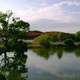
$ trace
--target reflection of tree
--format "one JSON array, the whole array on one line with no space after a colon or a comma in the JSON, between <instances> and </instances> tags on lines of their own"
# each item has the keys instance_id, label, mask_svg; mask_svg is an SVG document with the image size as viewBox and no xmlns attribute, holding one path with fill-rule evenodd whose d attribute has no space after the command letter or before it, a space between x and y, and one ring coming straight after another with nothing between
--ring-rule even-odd
<instances>
[{"instance_id":1,"label":"reflection of tree","mask_svg":"<svg viewBox=\"0 0 80 80\"><path fill-rule=\"evenodd\" d=\"M76 48L75 53L76 56L79 57L80 57L80 48Z\"/></svg>"},{"instance_id":2,"label":"reflection of tree","mask_svg":"<svg viewBox=\"0 0 80 80\"><path fill-rule=\"evenodd\" d=\"M70 47L65 47L64 50L65 52L69 52L70 53L75 51L76 47L74 47L68 46Z\"/></svg>"},{"instance_id":3,"label":"reflection of tree","mask_svg":"<svg viewBox=\"0 0 80 80\"><path fill-rule=\"evenodd\" d=\"M35 54L39 54L37 55L44 57L46 59L48 59L50 55L49 56L49 51L47 47L47 49L45 48L34 48L33 51L37 53Z\"/></svg>"},{"instance_id":4,"label":"reflection of tree","mask_svg":"<svg viewBox=\"0 0 80 80\"><path fill-rule=\"evenodd\" d=\"M34 48L32 49L35 53L44 58L47 59L51 56L49 55L53 55L55 52L57 54L58 58L61 58L63 53L63 48L58 47L60 48L58 48L55 47L51 48Z\"/></svg>"},{"instance_id":5,"label":"reflection of tree","mask_svg":"<svg viewBox=\"0 0 80 80\"><path fill-rule=\"evenodd\" d=\"M29 30L29 23L25 22L26 21L21 20L18 18L14 18L12 14L13 14L12 11L8 11L8 13L1 13L0 11L0 31L1 35L0 38L1 36L0 43L0 55L4 55L4 56L1 61L0 68L0 73L5 76L8 80L26 80L23 76L22 78L22 73L26 73L27 71L26 67L25 69L25 64L27 57L28 56L23 53L26 51L27 51L27 44L22 41L22 40L26 38L26 34ZM9 57L7 53L9 52L14 52L13 56L11 57ZM0 80L4 80L2 79L0 79Z\"/></svg>"},{"instance_id":6,"label":"reflection of tree","mask_svg":"<svg viewBox=\"0 0 80 80\"><path fill-rule=\"evenodd\" d=\"M0 80L6 80L5 76L1 74L0 75Z\"/></svg>"},{"instance_id":7,"label":"reflection of tree","mask_svg":"<svg viewBox=\"0 0 80 80\"><path fill-rule=\"evenodd\" d=\"M64 51L63 47L58 47L57 50L57 55L59 59L61 59L63 55L63 49Z\"/></svg>"},{"instance_id":8,"label":"reflection of tree","mask_svg":"<svg viewBox=\"0 0 80 80\"><path fill-rule=\"evenodd\" d=\"M5 74L5 77L9 80L26 80L27 76L28 75L24 76L23 77L23 73L27 73L28 70L27 69L25 66L26 61L27 57L28 56L24 54L24 51L27 51L26 46L24 49L25 43L21 41L18 41L16 44L16 48L14 48L14 56L10 57L8 57L8 54L5 59L5 54L1 61L0 68L0 74L1 72L4 76ZM3 78L2 80L4 80ZM20 43L20 44L19 45L19 43ZM6 48L6 50L7 50L7 49ZM3 49L3 51L4 51L4 50Z\"/></svg>"},{"instance_id":9,"label":"reflection of tree","mask_svg":"<svg viewBox=\"0 0 80 80\"><path fill-rule=\"evenodd\" d=\"M32 50L37 54L42 57L46 59L48 59L51 55L56 54L59 59L61 59L64 53L66 52L67 55L67 53L76 54L77 58L78 57L80 56L80 48L78 47L63 47L61 46L55 47L56 46L49 48L33 48Z\"/></svg>"},{"instance_id":10,"label":"reflection of tree","mask_svg":"<svg viewBox=\"0 0 80 80\"><path fill-rule=\"evenodd\" d=\"M25 55L21 57L17 57L17 55L14 59L13 64L12 62L9 66L10 70L8 71L10 72L7 78L9 79L7 80L26 80L27 76L27 75L23 77L24 76L22 76L24 72L26 75L27 71L27 68L25 68L25 64L27 56ZM24 59L24 57L25 57L25 58Z\"/></svg>"},{"instance_id":11,"label":"reflection of tree","mask_svg":"<svg viewBox=\"0 0 80 80\"><path fill-rule=\"evenodd\" d=\"M32 49L35 53L44 58L47 59L51 56L49 55L52 55L56 52L56 48L55 47L53 48L34 48Z\"/></svg>"}]
</instances>

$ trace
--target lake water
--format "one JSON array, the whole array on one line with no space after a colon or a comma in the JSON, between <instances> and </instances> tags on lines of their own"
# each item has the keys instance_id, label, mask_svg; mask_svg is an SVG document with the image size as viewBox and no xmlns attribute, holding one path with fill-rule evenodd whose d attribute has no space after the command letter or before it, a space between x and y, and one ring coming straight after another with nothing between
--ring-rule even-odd
<instances>
[{"instance_id":1,"label":"lake water","mask_svg":"<svg viewBox=\"0 0 80 80\"><path fill-rule=\"evenodd\" d=\"M28 69L28 74L27 72L28 77L27 80L80 80L80 49L78 48L67 48L69 49L65 48L67 49L63 48L53 48L47 49L49 48L45 49L47 48L36 48L32 49L29 49L28 52L24 53L28 55L27 62L26 61L26 66Z\"/></svg>"},{"instance_id":2,"label":"lake water","mask_svg":"<svg viewBox=\"0 0 80 80\"><path fill-rule=\"evenodd\" d=\"M0 80L80 80L80 48L74 47L76 48L72 47L62 47L58 46L60 47L43 48L35 48L29 49L24 51L24 48L23 48L19 46L17 50L16 48L16 53L15 51L13 52L7 52L7 56L2 53L0 57ZM5 78L7 79L4 79Z\"/></svg>"}]
</instances>

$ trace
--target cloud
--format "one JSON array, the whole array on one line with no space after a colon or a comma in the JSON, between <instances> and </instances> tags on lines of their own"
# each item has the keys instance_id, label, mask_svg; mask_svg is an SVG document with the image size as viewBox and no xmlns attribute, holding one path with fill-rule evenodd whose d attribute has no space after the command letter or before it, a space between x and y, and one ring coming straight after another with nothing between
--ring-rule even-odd
<instances>
[{"instance_id":1,"label":"cloud","mask_svg":"<svg viewBox=\"0 0 80 80\"><path fill-rule=\"evenodd\" d=\"M48 3L41 3L40 6L44 6L43 7L48 5L46 4Z\"/></svg>"},{"instance_id":2,"label":"cloud","mask_svg":"<svg viewBox=\"0 0 80 80\"><path fill-rule=\"evenodd\" d=\"M40 19L45 19L58 20L65 22L67 22L71 21L71 17L65 14L63 8L61 6L57 5L50 5L52 6L48 6L34 9L33 8L25 10L26 11L22 10L15 10L18 11L14 13L18 13L16 15L20 16L24 19L27 20L32 21Z\"/></svg>"},{"instance_id":3,"label":"cloud","mask_svg":"<svg viewBox=\"0 0 80 80\"><path fill-rule=\"evenodd\" d=\"M80 29L79 25L80 25L80 24L77 25L78 24L76 23L80 23L80 13L77 11L76 13L75 8L74 10L73 7L71 6L78 6L80 9L80 0L79 1L77 0L61 0L60 2L52 4L51 5L45 2L41 3L40 3L39 7L33 6L32 8L32 6L25 9L19 9L21 10L17 9L19 10L13 10L13 11L15 14L15 16L19 16L24 20L28 21L29 23L34 22L36 23L31 25L32 29L37 29L45 31L46 29L46 31L51 30L56 30L54 31L58 30L63 31L69 32L67 31L71 32L78 31L78 29ZM71 12L69 11L64 8L66 6L67 8L67 5L69 9L69 6L72 10L73 9L73 10L73 12ZM60 23L59 22L63 22L63 24L58 24ZM64 24L65 23L72 23L70 24ZM45 20L47 20L50 22L46 22ZM53 21L51 24L50 20L51 21L51 20ZM56 21L57 23L52 24ZM41 22L39 20L40 20L43 22ZM39 21L40 22L36 22L38 21ZM45 21L43 21L42 20L44 20Z\"/></svg>"},{"instance_id":4,"label":"cloud","mask_svg":"<svg viewBox=\"0 0 80 80\"><path fill-rule=\"evenodd\" d=\"M80 0L64 0L66 1L62 1L58 4L64 5L62 4L73 5L79 6L80 4Z\"/></svg>"},{"instance_id":5,"label":"cloud","mask_svg":"<svg viewBox=\"0 0 80 80\"><path fill-rule=\"evenodd\" d=\"M65 13L66 12L66 10L64 10L64 8L66 5L69 6L69 5L76 5L76 6L79 6L80 5L80 0L60 0L61 1L56 3L54 2L55 0L53 1L52 0L45 0L44 2L43 0L35 0L36 6L32 6L30 5L30 1L32 5L32 2L35 3L31 0L28 2L29 3L29 6L27 6L25 4L23 5L23 3L26 3L26 0L25 1L23 1L23 3L21 2L21 0L20 0L20 5L17 5L15 4L15 6L12 6L13 4L10 4L10 6L6 5L6 3L8 4L8 2L11 3L11 1L10 0L8 0L8 2L5 2L5 0L4 1L3 3L5 2L5 5L4 6L6 7L4 9L2 8L3 6L2 5L4 4L1 3L2 5L0 6L1 11L3 9L4 12L4 9L6 9L7 7L10 7L10 9L12 9L16 16L20 16L22 19L24 19L24 20L28 20L28 21L35 21L35 20L39 20L39 19L51 19L51 20L58 20L58 21L62 21L62 22L71 22L71 21L74 21L75 18L74 16L76 15L76 13L78 13L78 12L73 11L73 14L75 12L75 15L66 14L68 13L68 10L67 13ZM52 1L51 5L50 5L49 1ZM16 3L15 1L13 2L14 3L14 2ZM20 7L20 5L22 6ZM10 6L12 6L11 8ZM23 7L22 9L21 7ZM76 18L76 20L78 19ZM38 1L36 2L36 1ZM16 8L16 7L18 7ZM57 1L57 0L56 0ZM52 4L53 3L53 4ZM22 5L21 4L22 4ZM1 6L2 6L2 7Z\"/></svg>"},{"instance_id":6,"label":"cloud","mask_svg":"<svg viewBox=\"0 0 80 80\"><path fill-rule=\"evenodd\" d=\"M74 2L80 2L80 0L66 0L64 1L68 1L71 2L69 1Z\"/></svg>"},{"instance_id":7,"label":"cloud","mask_svg":"<svg viewBox=\"0 0 80 80\"><path fill-rule=\"evenodd\" d=\"M75 15L76 15L80 13L76 12L75 13L75 9L73 13L73 14L69 14L67 13L69 12L65 13L66 9L65 11L64 8L67 4L67 6L72 5L79 6L80 8L80 0L67 0L63 1L63 0L61 2L53 4L54 5L49 5L46 3L41 3L41 6L43 7L31 7L24 10L14 10L14 11L16 14L16 16L21 16L22 19L29 21L35 21L40 19L44 19L55 20L62 22L69 22L67 23L73 22L77 22L78 21L79 23L80 20L78 19L77 21L77 17ZM74 12L75 14L74 16Z\"/></svg>"},{"instance_id":8,"label":"cloud","mask_svg":"<svg viewBox=\"0 0 80 80\"><path fill-rule=\"evenodd\" d=\"M46 31L57 31L68 32L72 33L76 32L80 30L80 25L79 27L80 23L76 24L78 23L68 23L60 22L53 20L42 19L32 22L30 28L31 26L31 30L35 30Z\"/></svg>"}]
</instances>

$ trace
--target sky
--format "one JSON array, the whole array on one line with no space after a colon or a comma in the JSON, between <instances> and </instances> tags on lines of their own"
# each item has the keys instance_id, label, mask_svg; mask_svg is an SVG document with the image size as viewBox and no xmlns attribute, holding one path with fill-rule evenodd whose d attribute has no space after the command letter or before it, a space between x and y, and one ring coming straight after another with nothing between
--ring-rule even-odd
<instances>
[{"instance_id":1,"label":"sky","mask_svg":"<svg viewBox=\"0 0 80 80\"><path fill-rule=\"evenodd\" d=\"M14 14L14 16L17 16L26 21L30 23L31 27L30 25L31 30L49 31L56 31L71 32L75 32L80 31L80 0L0 0L0 11L3 11L12 10Z\"/></svg>"}]
</instances>

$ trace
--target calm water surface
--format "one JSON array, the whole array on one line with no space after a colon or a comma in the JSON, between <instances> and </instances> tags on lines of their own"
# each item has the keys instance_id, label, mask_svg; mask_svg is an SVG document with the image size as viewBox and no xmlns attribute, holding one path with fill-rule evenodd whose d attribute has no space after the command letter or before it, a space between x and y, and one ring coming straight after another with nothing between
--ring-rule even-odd
<instances>
[{"instance_id":1,"label":"calm water surface","mask_svg":"<svg viewBox=\"0 0 80 80\"><path fill-rule=\"evenodd\" d=\"M36 49L29 49L27 53L26 51L26 53L28 56L27 60L26 65L28 68L28 80L80 80L80 51L79 47L78 49L70 49L70 47L67 51L67 49L65 50L62 48L53 49L55 48L48 49L42 48L36 48L38 49L34 48Z\"/></svg>"}]
</instances>

